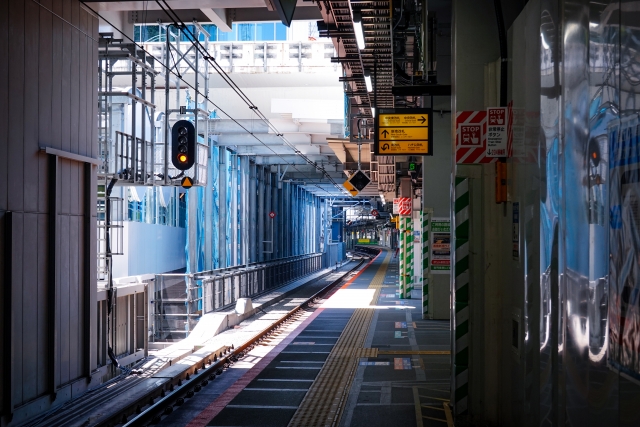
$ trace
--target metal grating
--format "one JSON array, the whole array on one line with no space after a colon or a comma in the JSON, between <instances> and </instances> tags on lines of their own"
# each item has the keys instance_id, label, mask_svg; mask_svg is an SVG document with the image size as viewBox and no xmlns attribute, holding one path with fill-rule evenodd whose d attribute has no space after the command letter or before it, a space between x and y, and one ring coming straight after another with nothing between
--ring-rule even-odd
<instances>
[{"instance_id":1,"label":"metal grating","mask_svg":"<svg viewBox=\"0 0 640 427\"><path fill-rule=\"evenodd\" d=\"M345 91L352 99L352 103L359 106L362 114L367 117L372 118L371 107L384 108L394 108L394 97L391 90L393 85L393 68L391 34L391 20L390 1L371 1L359 2L335 1L331 0L317 3L328 28L320 34L331 37L339 55L334 60L342 63L345 75L342 79L345 83ZM364 50L360 51L357 46L352 19L352 10L361 14L365 37L366 46ZM376 95L367 92L364 76L365 72L371 75Z\"/></svg>"}]
</instances>

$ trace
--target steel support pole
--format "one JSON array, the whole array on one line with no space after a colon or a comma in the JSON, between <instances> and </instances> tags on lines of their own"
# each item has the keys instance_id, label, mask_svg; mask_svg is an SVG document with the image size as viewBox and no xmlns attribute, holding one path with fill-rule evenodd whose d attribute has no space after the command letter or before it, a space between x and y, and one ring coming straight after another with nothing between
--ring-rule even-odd
<instances>
[{"instance_id":1,"label":"steel support pole","mask_svg":"<svg viewBox=\"0 0 640 427\"><path fill-rule=\"evenodd\" d=\"M265 194L267 198L265 205L265 211L270 212L274 211L274 204L273 200L274 194L273 183L273 175L270 171L268 166L265 171ZM264 241L269 240L269 236L274 234L271 231L274 226L274 220L269 218L268 221L265 216ZM270 252L265 253L264 261L273 259L273 240L269 249L266 245L263 245L263 250L267 250Z\"/></svg>"},{"instance_id":2,"label":"steel support pole","mask_svg":"<svg viewBox=\"0 0 640 427\"><path fill-rule=\"evenodd\" d=\"M208 144L208 149L209 165L207 169L207 182L204 187L206 191L203 191L202 203L204 204L204 211L205 219L204 223L205 241L205 246L204 269L209 270L213 269L213 232L212 228L215 227L214 220L213 206L214 200L214 190L212 177L214 168L212 164L213 157L212 152L212 147Z\"/></svg>"},{"instance_id":3,"label":"steel support pole","mask_svg":"<svg viewBox=\"0 0 640 427\"><path fill-rule=\"evenodd\" d=\"M140 119L141 127L141 138L140 148L141 160L140 164L141 168L141 179L142 183L146 183L147 171L147 161L146 138L146 116L147 108L144 104L140 104L141 110L141 121ZM146 70L141 67L141 97L146 100ZM153 177L153 173L151 171L151 177Z\"/></svg>"},{"instance_id":4,"label":"steel support pole","mask_svg":"<svg viewBox=\"0 0 640 427\"><path fill-rule=\"evenodd\" d=\"M258 223L257 204L258 199L257 192L257 175L258 169L257 165L250 163L249 165L250 169L249 174L249 189L248 193L249 203L249 235L248 239L249 253L249 263L257 262L257 245L258 241L257 236L257 221Z\"/></svg>"},{"instance_id":5,"label":"steel support pole","mask_svg":"<svg viewBox=\"0 0 640 427\"><path fill-rule=\"evenodd\" d=\"M131 158L130 156L131 164L131 170L133 177L133 182L138 182L138 170L137 143L136 139L137 135L137 102L133 99L131 99L132 112L131 117ZM132 95L137 95L136 92L136 66L135 62L131 62L131 87Z\"/></svg>"},{"instance_id":6,"label":"steel support pole","mask_svg":"<svg viewBox=\"0 0 640 427\"><path fill-rule=\"evenodd\" d=\"M169 59L170 57L170 40L169 33L170 28L169 24L166 28L165 63L165 103L164 126L163 132L164 142L164 170L163 172L165 185L170 184L169 173L169 160L170 156L169 137L170 134L169 129L169 116L168 111L170 108L170 71L169 73L170 65Z\"/></svg>"},{"instance_id":7,"label":"steel support pole","mask_svg":"<svg viewBox=\"0 0 640 427\"><path fill-rule=\"evenodd\" d=\"M291 213L290 209L291 203L290 183L283 183L281 194L281 201L282 210L284 214L281 220L279 229L282 231L279 234L281 245L281 257L286 257L290 256L290 234L285 231L291 228L287 227L291 224Z\"/></svg>"},{"instance_id":8,"label":"steel support pole","mask_svg":"<svg viewBox=\"0 0 640 427\"><path fill-rule=\"evenodd\" d=\"M258 188L257 189L257 234L254 247L256 247L257 255L256 262L264 262L264 245L263 241L265 240L264 225L266 214L265 205L266 201L265 198L265 176L264 167L256 165L257 181Z\"/></svg>"},{"instance_id":9,"label":"steel support pole","mask_svg":"<svg viewBox=\"0 0 640 427\"><path fill-rule=\"evenodd\" d=\"M277 237L280 233L279 222L279 218L283 217L284 213L281 208L279 201L280 197L280 192L277 187L281 184L277 181L279 177L271 173L272 184L272 211L276 212L276 217L272 221L272 238L273 236L272 244L273 252L271 255L271 259L279 258L280 254L280 247L279 243L280 239Z\"/></svg>"},{"instance_id":10,"label":"steel support pole","mask_svg":"<svg viewBox=\"0 0 640 427\"><path fill-rule=\"evenodd\" d=\"M227 194L226 190L228 182L227 179L227 163L226 161L227 151L224 147L219 148L219 176L218 180L219 196L218 200L219 206L218 216L219 220L219 239L218 243L220 264L221 269L229 265L229 261L227 258L227 235L226 231L227 225L227 213L226 202Z\"/></svg>"},{"instance_id":11,"label":"steel support pole","mask_svg":"<svg viewBox=\"0 0 640 427\"><path fill-rule=\"evenodd\" d=\"M238 213L238 172L237 155L232 153L231 158L231 165L230 169L231 175L231 212L227 213L231 216L231 265L236 267L239 263L238 254L238 226L239 222Z\"/></svg>"},{"instance_id":12,"label":"steel support pole","mask_svg":"<svg viewBox=\"0 0 640 427\"><path fill-rule=\"evenodd\" d=\"M240 159L241 188L239 204L240 212L240 220L239 220L241 240L241 252L242 256L239 264L244 264L246 267L249 263L250 252L249 249L249 236L251 226L249 204L250 192L249 188L250 174L250 166L249 158L243 155Z\"/></svg>"}]
</instances>

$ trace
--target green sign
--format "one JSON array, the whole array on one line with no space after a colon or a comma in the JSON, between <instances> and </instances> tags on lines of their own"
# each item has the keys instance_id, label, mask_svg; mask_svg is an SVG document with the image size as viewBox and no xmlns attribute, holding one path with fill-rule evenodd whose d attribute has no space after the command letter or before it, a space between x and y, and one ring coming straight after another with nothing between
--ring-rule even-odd
<instances>
[{"instance_id":1,"label":"green sign","mask_svg":"<svg viewBox=\"0 0 640 427\"><path fill-rule=\"evenodd\" d=\"M450 270L451 244L450 225L450 220L443 218L432 219L431 228L431 251L430 268L433 274L447 274Z\"/></svg>"},{"instance_id":2,"label":"green sign","mask_svg":"<svg viewBox=\"0 0 640 427\"><path fill-rule=\"evenodd\" d=\"M417 169L417 163L409 163L409 171L416 171Z\"/></svg>"},{"instance_id":3,"label":"green sign","mask_svg":"<svg viewBox=\"0 0 640 427\"><path fill-rule=\"evenodd\" d=\"M450 231L450 220L433 220L431 226L431 231L434 232L444 232L449 233Z\"/></svg>"}]
</instances>

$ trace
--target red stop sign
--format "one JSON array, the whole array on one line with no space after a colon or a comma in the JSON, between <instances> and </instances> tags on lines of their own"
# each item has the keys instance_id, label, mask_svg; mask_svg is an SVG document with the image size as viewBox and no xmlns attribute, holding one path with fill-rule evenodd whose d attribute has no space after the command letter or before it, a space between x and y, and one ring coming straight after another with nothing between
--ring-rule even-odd
<instances>
[{"instance_id":1,"label":"red stop sign","mask_svg":"<svg viewBox=\"0 0 640 427\"><path fill-rule=\"evenodd\" d=\"M269 216L272 220L273 219L276 217L276 213L273 211L272 210L269 214Z\"/></svg>"}]
</instances>

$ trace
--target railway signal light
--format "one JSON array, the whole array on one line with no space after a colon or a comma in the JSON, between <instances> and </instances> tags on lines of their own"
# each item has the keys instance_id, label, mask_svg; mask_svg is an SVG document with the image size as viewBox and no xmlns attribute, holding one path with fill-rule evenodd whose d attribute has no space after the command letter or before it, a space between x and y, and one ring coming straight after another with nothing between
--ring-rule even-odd
<instances>
[{"instance_id":1,"label":"railway signal light","mask_svg":"<svg viewBox=\"0 0 640 427\"><path fill-rule=\"evenodd\" d=\"M192 167L195 162L196 154L196 137L195 126L189 120L180 120L173 125L172 132L172 163L177 170L186 170Z\"/></svg>"}]
</instances>

